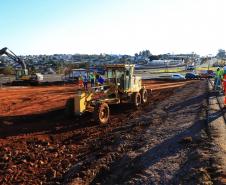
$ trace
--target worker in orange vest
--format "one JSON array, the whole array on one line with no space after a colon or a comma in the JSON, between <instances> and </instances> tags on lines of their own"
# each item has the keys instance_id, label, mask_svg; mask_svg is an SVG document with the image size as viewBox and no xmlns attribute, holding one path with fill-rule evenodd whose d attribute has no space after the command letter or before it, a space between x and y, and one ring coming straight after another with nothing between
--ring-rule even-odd
<instances>
[{"instance_id":1,"label":"worker in orange vest","mask_svg":"<svg viewBox=\"0 0 226 185\"><path fill-rule=\"evenodd\" d=\"M226 66L224 66L223 69L223 83L221 84L223 84L224 98L224 106L226 109Z\"/></svg>"}]
</instances>

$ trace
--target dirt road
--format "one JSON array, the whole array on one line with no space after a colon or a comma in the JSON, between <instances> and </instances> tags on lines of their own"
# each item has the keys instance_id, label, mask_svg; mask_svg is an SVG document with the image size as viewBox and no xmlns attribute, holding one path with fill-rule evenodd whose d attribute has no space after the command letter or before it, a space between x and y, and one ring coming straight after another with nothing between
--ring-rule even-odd
<instances>
[{"instance_id":1,"label":"dirt road","mask_svg":"<svg viewBox=\"0 0 226 185\"><path fill-rule=\"evenodd\" d=\"M126 120L119 126L114 129L105 136L100 138L98 142L92 142L93 150L89 157L84 160L79 161L80 163L71 168L71 174L76 174L76 179L72 180L72 184L82 183L83 184L171 184L175 184L184 183L191 184L192 180L196 184L197 179L190 179L188 175L184 176L185 170L189 170L183 168L189 160L189 157L197 146L196 139L199 135L205 124L205 112L202 111L206 100L206 82L202 82L189 85L182 89L177 89L172 96L159 103L155 106L147 106L142 114L133 120ZM102 158L97 155L105 149L109 153ZM106 142L109 142L109 146L106 146ZM210 179L204 179L208 182Z\"/></svg>"},{"instance_id":2,"label":"dirt road","mask_svg":"<svg viewBox=\"0 0 226 185\"><path fill-rule=\"evenodd\" d=\"M154 93L148 97L151 103L140 109L135 111L127 105L111 107L111 123L105 127L101 127L91 120L89 115L85 115L80 118L65 118L63 110L54 108L63 106L65 100L74 93L74 87L62 88L66 91L60 95L61 102L56 101L55 95L59 96L59 91L50 93L44 87L40 88L40 92L47 91L43 95L48 96L48 101L53 97L52 104L48 109L56 111L42 113L34 116L29 115L34 113L34 108L25 110L20 118L15 118L11 116L19 110L13 108L15 104L11 104L11 111L1 110L1 115L7 116L1 118L0 131L1 131L0 146L0 184L39 184L43 183L54 184L128 184L175 184L191 182L190 176L186 174L191 168L190 159L197 147L200 133L204 128L206 91L206 81L199 81L165 84L167 83L145 82L148 89L153 87ZM31 107L36 106L37 110L42 110L40 104L35 101L31 101ZM33 90L25 91L30 93L29 97L39 96L39 93L34 94ZM0 96L10 94L9 92L5 93L1 90ZM17 99L21 100L21 93ZM211 181L207 177L206 182ZM193 178L194 184L197 179ZM19 95L15 92L15 97Z\"/></svg>"}]
</instances>

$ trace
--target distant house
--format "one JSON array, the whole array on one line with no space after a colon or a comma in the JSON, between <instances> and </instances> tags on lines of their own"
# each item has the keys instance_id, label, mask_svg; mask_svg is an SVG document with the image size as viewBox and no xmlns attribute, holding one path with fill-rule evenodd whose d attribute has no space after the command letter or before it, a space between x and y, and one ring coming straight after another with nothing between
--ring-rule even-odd
<instances>
[{"instance_id":1,"label":"distant house","mask_svg":"<svg viewBox=\"0 0 226 185\"><path fill-rule=\"evenodd\" d=\"M56 74L55 70L54 69L50 67L51 68L48 68L46 72L48 73L46 74Z\"/></svg>"},{"instance_id":2,"label":"distant house","mask_svg":"<svg viewBox=\"0 0 226 185\"><path fill-rule=\"evenodd\" d=\"M151 60L153 61L150 61L146 64L150 65L157 66L162 66L166 64L168 62L165 60Z\"/></svg>"},{"instance_id":3,"label":"distant house","mask_svg":"<svg viewBox=\"0 0 226 185\"><path fill-rule=\"evenodd\" d=\"M170 65L183 65L184 63L184 61L182 60L167 60L167 64Z\"/></svg>"},{"instance_id":4,"label":"distant house","mask_svg":"<svg viewBox=\"0 0 226 185\"><path fill-rule=\"evenodd\" d=\"M85 76L87 74L87 70L82 68L78 68L80 69L72 69L70 73L67 75L65 75L64 80L67 81L72 81L77 82L80 75L83 76Z\"/></svg>"},{"instance_id":5,"label":"distant house","mask_svg":"<svg viewBox=\"0 0 226 185\"><path fill-rule=\"evenodd\" d=\"M103 64L105 64L104 61L98 60L96 60L91 63L94 65L98 65L96 66Z\"/></svg>"},{"instance_id":6,"label":"distant house","mask_svg":"<svg viewBox=\"0 0 226 185\"><path fill-rule=\"evenodd\" d=\"M149 61L148 64L148 65L157 66L166 66L164 65L174 66L183 65L184 63L184 61L182 60L151 60L153 61Z\"/></svg>"}]
</instances>

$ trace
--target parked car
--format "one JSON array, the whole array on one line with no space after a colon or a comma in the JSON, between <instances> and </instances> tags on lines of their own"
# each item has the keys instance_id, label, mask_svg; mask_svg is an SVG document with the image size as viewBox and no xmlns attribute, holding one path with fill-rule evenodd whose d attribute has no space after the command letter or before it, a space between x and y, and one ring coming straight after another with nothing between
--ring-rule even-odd
<instances>
[{"instance_id":1,"label":"parked car","mask_svg":"<svg viewBox=\"0 0 226 185\"><path fill-rule=\"evenodd\" d=\"M188 79L199 79L200 77L200 75L195 73L186 73L185 78Z\"/></svg>"},{"instance_id":2,"label":"parked car","mask_svg":"<svg viewBox=\"0 0 226 185\"><path fill-rule=\"evenodd\" d=\"M185 79L185 76L184 76L180 74L173 74L171 77L171 79L179 79L177 80L181 79Z\"/></svg>"},{"instance_id":3,"label":"parked car","mask_svg":"<svg viewBox=\"0 0 226 185\"><path fill-rule=\"evenodd\" d=\"M187 65L186 70L191 70L189 71L195 70L195 66L191 65L189 66L188 67Z\"/></svg>"}]
</instances>

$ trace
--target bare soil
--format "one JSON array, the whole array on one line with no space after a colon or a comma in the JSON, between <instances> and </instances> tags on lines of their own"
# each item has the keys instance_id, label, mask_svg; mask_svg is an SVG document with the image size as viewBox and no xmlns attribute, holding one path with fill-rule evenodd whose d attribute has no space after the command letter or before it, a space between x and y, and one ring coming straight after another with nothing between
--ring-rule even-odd
<instances>
[{"instance_id":1,"label":"bare soil","mask_svg":"<svg viewBox=\"0 0 226 185\"><path fill-rule=\"evenodd\" d=\"M77 87L76 85L66 85L64 86L59 86L37 87L9 87L0 89L0 116L14 116L21 115L36 114L49 111L55 110L61 108L63 108L68 97L72 97Z\"/></svg>"},{"instance_id":2,"label":"bare soil","mask_svg":"<svg viewBox=\"0 0 226 185\"><path fill-rule=\"evenodd\" d=\"M149 103L136 111L127 105L115 106L110 107L111 113L110 124L101 127L91 119L91 115L87 114L80 117L65 117L64 108L66 100L73 96L77 86L72 86L30 87L15 89L0 89L0 184L100 184L199 184L200 178L205 182L211 184L211 178L208 172L209 163L204 158L200 161L199 149L202 142L202 137L205 137L206 99L206 80L200 81L168 82L144 81L149 93ZM149 92L153 88L153 94Z\"/></svg>"}]
</instances>

